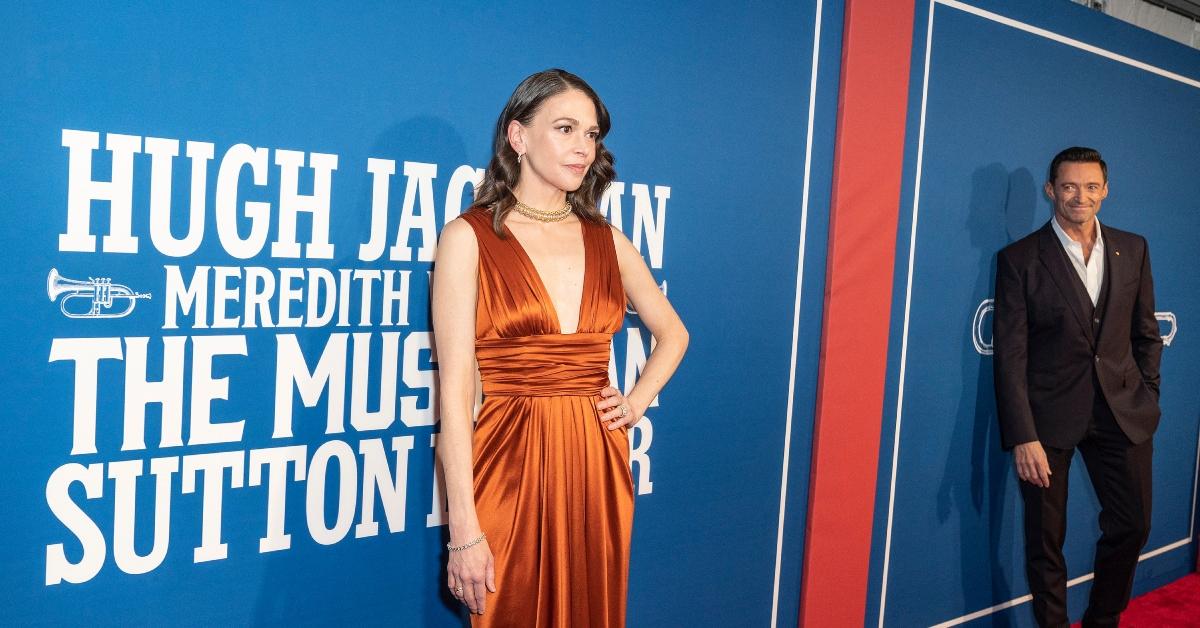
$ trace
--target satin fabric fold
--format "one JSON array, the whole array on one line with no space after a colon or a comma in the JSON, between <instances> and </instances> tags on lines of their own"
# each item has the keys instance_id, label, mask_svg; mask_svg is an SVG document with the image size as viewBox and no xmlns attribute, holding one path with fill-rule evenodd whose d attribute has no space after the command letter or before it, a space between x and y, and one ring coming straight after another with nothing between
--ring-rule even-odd
<instances>
[{"instance_id":1,"label":"satin fabric fold","mask_svg":"<svg viewBox=\"0 0 1200 628\"><path fill-rule=\"evenodd\" d=\"M476 354L485 396L596 396L608 383L608 368L611 334L575 333L531 336L476 341Z\"/></svg>"},{"instance_id":2,"label":"satin fabric fold","mask_svg":"<svg viewBox=\"0 0 1200 628\"><path fill-rule=\"evenodd\" d=\"M611 335L621 328L625 302L610 229L606 224L581 222L585 259L583 290L577 333L562 334L559 318L534 266L511 232L502 239L492 230L491 213L477 208L463 215L476 234L480 254L476 338L476 352L485 398L473 436L476 511L496 560L496 593L488 596L485 615L472 615L472 626L603 627L624 626L633 502L627 431L605 429L595 405L608 381Z\"/></svg>"}]
</instances>

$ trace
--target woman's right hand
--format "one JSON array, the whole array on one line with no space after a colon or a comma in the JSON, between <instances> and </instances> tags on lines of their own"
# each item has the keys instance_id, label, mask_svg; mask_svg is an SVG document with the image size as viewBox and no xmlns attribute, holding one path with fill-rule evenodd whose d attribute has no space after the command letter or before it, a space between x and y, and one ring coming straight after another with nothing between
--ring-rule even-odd
<instances>
[{"instance_id":1,"label":"woman's right hand","mask_svg":"<svg viewBox=\"0 0 1200 628\"><path fill-rule=\"evenodd\" d=\"M485 600L487 592L495 593L494 558L486 539L471 547L458 551L450 552L447 569L448 575L447 583L452 595L467 605L472 613L483 614L485 607ZM461 585L461 594L458 590Z\"/></svg>"}]
</instances>

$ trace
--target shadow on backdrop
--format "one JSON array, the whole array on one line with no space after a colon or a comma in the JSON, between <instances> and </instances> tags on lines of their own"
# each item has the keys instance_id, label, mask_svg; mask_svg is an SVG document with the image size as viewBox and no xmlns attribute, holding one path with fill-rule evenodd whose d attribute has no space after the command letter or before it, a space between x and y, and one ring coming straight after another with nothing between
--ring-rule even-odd
<instances>
[{"instance_id":1,"label":"shadow on backdrop","mask_svg":"<svg viewBox=\"0 0 1200 628\"><path fill-rule=\"evenodd\" d=\"M991 589L991 605L1015 598L1013 585L1006 573L1023 573L1023 566L1002 567L1011 560L1002 551L1002 531L1012 527L1018 512L1004 512L1009 487L1015 480L1009 453L1001 449L993 385L993 365L991 357L977 352L973 340L975 311L982 301L992 298L996 259L999 249L1033 231L1038 200L1038 187L1032 174L1025 167L1009 172L1002 164L993 163L978 169L972 174L970 198L965 226L974 257L960 261L964 272L974 272L976 277L971 301L961 314L958 341L964 355L960 398L954 421L954 430L937 500L938 519L943 522L956 514L959 519L961 558L961 582L973 592L982 586ZM1009 612L989 615L992 626L1007 626L1012 623ZM984 340L990 342L991 327L989 316L983 329ZM986 534L966 534L982 526L986 526ZM991 565L985 575L978 572L980 564ZM969 368L975 362L979 369Z\"/></svg>"}]
</instances>

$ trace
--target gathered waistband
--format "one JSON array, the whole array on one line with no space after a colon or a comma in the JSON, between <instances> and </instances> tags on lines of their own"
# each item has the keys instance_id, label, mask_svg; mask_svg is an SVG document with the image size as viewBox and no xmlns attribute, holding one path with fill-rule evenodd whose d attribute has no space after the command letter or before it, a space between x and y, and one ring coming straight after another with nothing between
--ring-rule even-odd
<instances>
[{"instance_id":1,"label":"gathered waistband","mask_svg":"<svg viewBox=\"0 0 1200 628\"><path fill-rule=\"evenodd\" d=\"M481 340L476 341L476 353L484 394L490 396L595 396L609 384L609 362L611 335L604 333L575 333L571 334L551 334Z\"/></svg>"}]
</instances>

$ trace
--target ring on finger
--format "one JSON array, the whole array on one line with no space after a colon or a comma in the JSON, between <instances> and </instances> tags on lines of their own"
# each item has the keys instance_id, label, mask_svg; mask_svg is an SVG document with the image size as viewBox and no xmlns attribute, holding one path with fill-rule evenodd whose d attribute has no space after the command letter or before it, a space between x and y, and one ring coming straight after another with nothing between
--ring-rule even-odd
<instances>
[{"instance_id":1,"label":"ring on finger","mask_svg":"<svg viewBox=\"0 0 1200 628\"><path fill-rule=\"evenodd\" d=\"M619 407L620 413L619 417L623 418L627 417L629 413L629 407L625 404L621 404Z\"/></svg>"}]
</instances>

